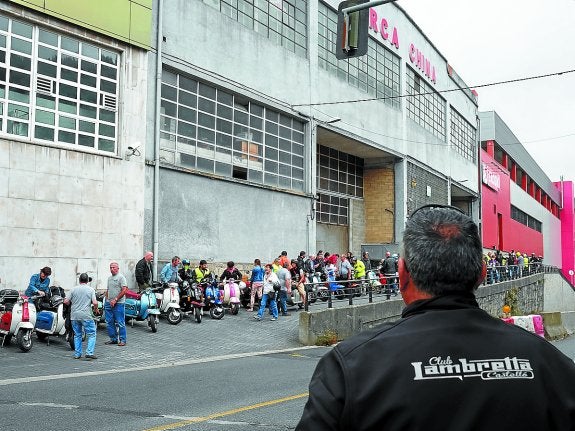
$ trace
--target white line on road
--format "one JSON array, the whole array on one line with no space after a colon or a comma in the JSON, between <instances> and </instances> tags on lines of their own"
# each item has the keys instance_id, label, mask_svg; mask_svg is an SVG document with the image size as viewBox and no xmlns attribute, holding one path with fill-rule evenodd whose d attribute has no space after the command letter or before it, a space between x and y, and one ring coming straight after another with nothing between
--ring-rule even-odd
<instances>
[{"instance_id":1,"label":"white line on road","mask_svg":"<svg viewBox=\"0 0 575 431\"><path fill-rule=\"evenodd\" d=\"M306 346L294 348L281 349L258 352L252 352L224 355L205 358L178 361L164 364L158 364L128 368L111 369L107 370L85 372L27 377L0 380L0 386L5 386L22 383L40 382L45 381L85 377L122 373L127 373L153 369L167 368L227 360L236 359L274 354L294 352L305 350L315 349L322 346Z\"/></svg>"}]
</instances>

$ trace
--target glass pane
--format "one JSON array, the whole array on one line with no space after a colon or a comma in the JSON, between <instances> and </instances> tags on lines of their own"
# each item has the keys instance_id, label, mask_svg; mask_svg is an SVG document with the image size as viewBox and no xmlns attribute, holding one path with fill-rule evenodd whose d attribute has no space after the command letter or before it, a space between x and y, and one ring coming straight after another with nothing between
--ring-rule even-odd
<instances>
[{"instance_id":1,"label":"glass pane","mask_svg":"<svg viewBox=\"0 0 575 431\"><path fill-rule=\"evenodd\" d=\"M85 74L81 74L80 81L81 84L95 88L97 83L97 78L93 76Z\"/></svg>"},{"instance_id":2,"label":"glass pane","mask_svg":"<svg viewBox=\"0 0 575 431\"><path fill-rule=\"evenodd\" d=\"M9 21L7 17L1 16L0 17L0 30L8 31L8 27Z\"/></svg>"},{"instance_id":3,"label":"glass pane","mask_svg":"<svg viewBox=\"0 0 575 431\"><path fill-rule=\"evenodd\" d=\"M54 97L38 94L36 97L36 102L37 106L42 107L53 109L55 108L55 99Z\"/></svg>"},{"instance_id":4,"label":"glass pane","mask_svg":"<svg viewBox=\"0 0 575 431\"><path fill-rule=\"evenodd\" d=\"M115 126L103 124L99 124L99 131L100 135L106 136L109 137L115 137Z\"/></svg>"},{"instance_id":5,"label":"glass pane","mask_svg":"<svg viewBox=\"0 0 575 431\"><path fill-rule=\"evenodd\" d=\"M80 114L84 117L92 118L96 118L96 114L97 114L95 106L84 105L80 105Z\"/></svg>"},{"instance_id":6,"label":"glass pane","mask_svg":"<svg viewBox=\"0 0 575 431\"><path fill-rule=\"evenodd\" d=\"M97 103L97 94L96 92L83 89L81 89L80 92L80 100L87 102L93 103Z\"/></svg>"},{"instance_id":7,"label":"glass pane","mask_svg":"<svg viewBox=\"0 0 575 431\"><path fill-rule=\"evenodd\" d=\"M101 76L116 80L117 76L117 69L113 67L105 66L107 65L102 65L101 68Z\"/></svg>"},{"instance_id":8,"label":"glass pane","mask_svg":"<svg viewBox=\"0 0 575 431\"><path fill-rule=\"evenodd\" d=\"M79 43L77 40L71 39L67 37L62 36L61 39L61 48L71 52L78 53L79 51Z\"/></svg>"},{"instance_id":9,"label":"glass pane","mask_svg":"<svg viewBox=\"0 0 575 431\"><path fill-rule=\"evenodd\" d=\"M93 148L95 145L95 138L92 136L82 135L78 135L78 143L79 145Z\"/></svg>"},{"instance_id":10,"label":"glass pane","mask_svg":"<svg viewBox=\"0 0 575 431\"><path fill-rule=\"evenodd\" d=\"M11 104L8 105L8 109L7 113L10 117L19 119L28 120L29 118L29 107L16 104L9 103Z\"/></svg>"},{"instance_id":11,"label":"glass pane","mask_svg":"<svg viewBox=\"0 0 575 431\"><path fill-rule=\"evenodd\" d=\"M100 138L98 141L98 149L104 151L114 152L115 150L115 145L114 141L109 140Z\"/></svg>"},{"instance_id":12,"label":"glass pane","mask_svg":"<svg viewBox=\"0 0 575 431\"><path fill-rule=\"evenodd\" d=\"M57 76L57 67L54 65L38 61L38 73L44 75L54 78L58 77Z\"/></svg>"},{"instance_id":13,"label":"glass pane","mask_svg":"<svg viewBox=\"0 0 575 431\"><path fill-rule=\"evenodd\" d=\"M78 58L75 57L70 55L65 54L61 54L61 64L67 66L71 68L77 69L78 67Z\"/></svg>"},{"instance_id":14,"label":"glass pane","mask_svg":"<svg viewBox=\"0 0 575 431\"><path fill-rule=\"evenodd\" d=\"M9 82L15 84L19 85L30 88L30 74L21 72L14 70L10 70L10 75Z\"/></svg>"},{"instance_id":15,"label":"glass pane","mask_svg":"<svg viewBox=\"0 0 575 431\"><path fill-rule=\"evenodd\" d=\"M61 73L61 77L62 79L74 82L77 82L78 77L78 73L74 71L72 71L62 68Z\"/></svg>"},{"instance_id":16,"label":"glass pane","mask_svg":"<svg viewBox=\"0 0 575 431\"><path fill-rule=\"evenodd\" d=\"M39 126L35 126L35 131L34 136L35 138L45 140L54 141L54 130L50 128Z\"/></svg>"},{"instance_id":17,"label":"glass pane","mask_svg":"<svg viewBox=\"0 0 575 431\"><path fill-rule=\"evenodd\" d=\"M32 54L32 43L12 36L11 41L11 46L13 51L16 51L24 53L30 55Z\"/></svg>"},{"instance_id":18,"label":"glass pane","mask_svg":"<svg viewBox=\"0 0 575 431\"><path fill-rule=\"evenodd\" d=\"M12 53L10 57L11 66L15 67L29 71L31 70L31 59L28 57Z\"/></svg>"},{"instance_id":19,"label":"glass pane","mask_svg":"<svg viewBox=\"0 0 575 431\"><path fill-rule=\"evenodd\" d=\"M59 92L60 96L63 96L75 99L77 99L77 87L61 83L59 85Z\"/></svg>"},{"instance_id":20,"label":"glass pane","mask_svg":"<svg viewBox=\"0 0 575 431\"><path fill-rule=\"evenodd\" d=\"M55 125L55 113L37 109L35 114L36 122L51 125Z\"/></svg>"},{"instance_id":21,"label":"glass pane","mask_svg":"<svg viewBox=\"0 0 575 431\"><path fill-rule=\"evenodd\" d=\"M97 47L84 42L82 44L82 54L88 57L98 60L99 49Z\"/></svg>"},{"instance_id":22,"label":"glass pane","mask_svg":"<svg viewBox=\"0 0 575 431\"><path fill-rule=\"evenodd\" d=\"M76 120L72 118L63 116L59 116L59 125L62 129L63 128L75 130L76 126Z\"/></svg>"},{"instance_id":23,"label":"glass pane","mask_svg":"<svg viewBox=\"0 0 575 431\"><path fill-rule=\"evenodd\" d=\"M97 73L97 65L94 63L84 60L82 60L81 65L81 69L84 71L92 73Z\"/></svg>"},{"instance_id":24,"label":"glass pane","mask_svg":"<svg viewBox=\"0 0 575 431\"><path fill-rule=\"evenodd\" d=\"M115 53L109 51L103 50L102 49L101 58L102 61L110 64L117 65L117 59L118 55Z\"/></svg>"},{"instance_id":25,"label":"glass pane","mask_svg":"<svg viewBox=\"0 0 575 431\"><path fill-rule=\"evenodd\" d=\"M58 55L57 50L42 46L38 46L38 57L53 62L57 62L58 58Z\"/></svg>"},{"instance_id":26,"label":"glass pane","mask_svg":"<svg viewBox=\"0 0 575 431\"><path fill-rule=\"evenodd\" d=\"M79 123L79 130L84 132L95 133L95 123L80 120Z\"/></svg>"},{"instance_id":27,"label":"glass pane","mask_svg":"<svg viewBox=\"0 0 575 431\"><path fill-rule=\"evenodd\" d=\"M113 94L116 94L116 84L112 82L105 80L101 80L100 83L100 90L106 92Z\"/></svg>"},{"instance_id":28,"label":"glass pane","mask_svg":"<svg viewBox=\"0 0 575 431\"><path fill-rule=\"evenodd\" d=\"M43 29L39 29L39 41L56 47L58 46L58 35L54 33L47 31Z\"/></svg>"},{"instance_id":29,"label":"glass pane","mask_svg":"<svg viewBox=\"0 0 575 431\"><path fill-rule=\"evenodd\" d=\"M103 121L114 123L115 123L116 119L116 113L113 111L108 110L103 108L100 108L100 112L99 119Z\"/></svg>"},{"instance_id":30,"label":"glass pane","mask_svg":"<svg viewBox=\"0 0 575 431\"><path fill-rule=\"evenodd\" d=\"M64 112L74 114L76 114L77 109L77 105L76 102L63 99L60 99L58 105L58 109L60 112Z\"/></svg>"},{"instance_id":31,"label":"glass pane","mask_svg":"<svg viewBox=\"0 0 575 431\"><path fill-rule=\"evenodd\" d=\"M8 120L7 125L7 133L20 136L28 136L28 124L26 123L21 122L12 120Z\"/></svg>"},{"instance_id":32,"label":"glass pane","mask_svg":"<svg viewBox=\"0 0 575 431\"><path fill-rule=\"evenodd\" d=\"M30 39L32 36L32 32L33 28L31 25L18 21L13 20L12 23L12 32L21 36L22 36L26 37Z\"/></svg>"}]
</instances>

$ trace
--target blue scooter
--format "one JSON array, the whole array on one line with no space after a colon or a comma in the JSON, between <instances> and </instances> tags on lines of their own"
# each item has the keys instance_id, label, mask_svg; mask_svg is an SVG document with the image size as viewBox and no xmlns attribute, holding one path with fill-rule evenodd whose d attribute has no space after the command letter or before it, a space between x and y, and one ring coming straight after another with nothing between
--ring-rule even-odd
<instances>
[{"instance_id":1,"label":"blue scooter","mask_svg":"<svg viewBox=\"0 0 575 431\"><path fill-rule=\"evenodd\" d=\"M130 319L133 326L133 320L142 321L146 320L153 333L156 333L159 320L160 311L157 305L156 296L150 287L139 293L129 290L128 289L125 295L125 314L126 320Z\"/></svg>"},{"instance_id":2,"label":"blue scooter","mask_svg":"<svg viewBox=\"0 0 575 431\"><path fill-rule=\"evenodd\" d=\"M222 297L220 289L219 289L217 277L212 274L208 275L210 276L204 278L198 285L203 289L204 293L205 301L204 300L205 306L209 309L210 317L213 319L220 320L224 315L224 311Z\"/></svg>"}]
</instances>

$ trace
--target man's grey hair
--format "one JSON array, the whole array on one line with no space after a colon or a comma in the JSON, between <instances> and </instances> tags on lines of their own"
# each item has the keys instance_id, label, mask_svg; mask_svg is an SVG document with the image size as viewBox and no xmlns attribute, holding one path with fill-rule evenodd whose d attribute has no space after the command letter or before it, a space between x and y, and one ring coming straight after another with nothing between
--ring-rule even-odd
<instances>
[{"instance_id":1,"label":"man's grey hair","mask_svg":"<svg viewBox=\"0 0 575 431\"><path fill-rule=\"evenodd\" d=\"M403 234L402 253L408 271L418 289L435 296L453 293L472 292L479 284L483 264L482 257L482 247L477 226L470 217L452 208L424 208L413 213L412 217L408 220Z\"/></svg>"}]
</instances>

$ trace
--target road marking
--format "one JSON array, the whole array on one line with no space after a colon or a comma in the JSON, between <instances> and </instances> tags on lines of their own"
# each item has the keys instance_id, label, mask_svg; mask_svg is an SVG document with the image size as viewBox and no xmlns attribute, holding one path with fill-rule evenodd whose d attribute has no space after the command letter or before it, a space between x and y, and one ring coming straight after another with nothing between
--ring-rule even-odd
<instances>
[{"instance_id":1,"label":"road marking","mask_svg":"<svg viewBox=\"0 0 575 431\"><path fill-rule=\"evenodd\" d=\"M234 409L212 414L207 416L190 419L146 429L142 431L162 431L171 430L195 423L205 422L243 412L253 410L278 404L306 397L310 394L306 392L303 393L269 401L241 407Z\"/></svg>"},{"instance_id":2,"label":"road marking","mask_svg":"<svg viewBox=\"0 0 575 431\"><path fill-rule=\"evenodd\" d=\"M80 407L76 405L57 404L55 403L42 403L22 402L17 403L20 405L26 406L43 407L47 407L63 409L77 409Z\"/></svg>"},{"instance_id":3,"label":"road marking","mask_svg":"<svg viewBox=\"0 0 575 431\"><path fill-rule=\"evenodd\" d=\"M26 377L0 380L0 386L6 386L15 384L37 382L75 378L98 376L112 374L137 372L145 370L156 370L162 368L168 368L198 364L260 356L275 354L295 352L302 350L316 349L324 346L304 346L302 347L292 348L271 350L259 352L250 352L217 356L205 358L177 361L173 362L128 368L111 369L107 370L60 374L52 375Z\"/></svg>"}]
</instances>

